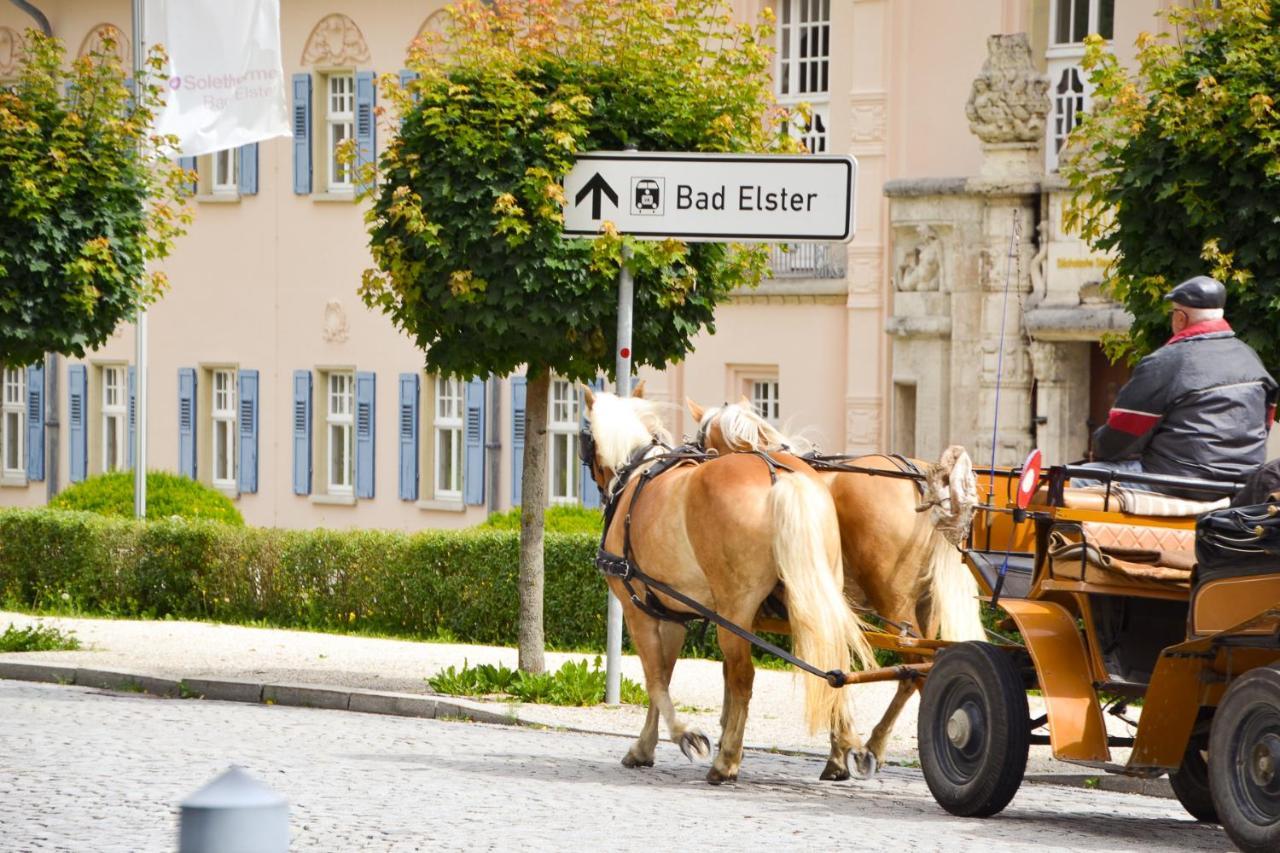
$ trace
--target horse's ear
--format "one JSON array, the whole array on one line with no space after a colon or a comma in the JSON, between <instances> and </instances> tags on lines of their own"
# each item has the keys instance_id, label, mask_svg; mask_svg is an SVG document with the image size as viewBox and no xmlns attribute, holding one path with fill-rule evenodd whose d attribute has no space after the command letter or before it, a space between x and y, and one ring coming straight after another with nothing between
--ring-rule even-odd
<instances>
[{"instance_id":1,"label":"horse's ear","mask_svg":"<svg viewBox=\"0 0 1280 853\"><path fill-rule=\"evenodd\" d=\"M645 380L641 380L632 388L631 396L637 398L644 398Z\"/></svg>"},{"instance_id":2,"label":"horse's ear","mask_svg":"<svg viewBox=\"0 0 1280 853\"><path fill-rule=\"evenodd\" d=\"M579 383L580 388L582 389L587 410L590 411L594 403L595 397L592 389L584 383Z\"/></svg>"},{"instance_id":3,"label":"horse's ear","mask_svg":"<svg viewBox=\"0 0 1280 853\"><path fill-rule=\"evenodd\" d=\"M705 409L690 398L686 398L686 404L695 422L700 425L705 415Z\"/></svg>"}]
</instances>

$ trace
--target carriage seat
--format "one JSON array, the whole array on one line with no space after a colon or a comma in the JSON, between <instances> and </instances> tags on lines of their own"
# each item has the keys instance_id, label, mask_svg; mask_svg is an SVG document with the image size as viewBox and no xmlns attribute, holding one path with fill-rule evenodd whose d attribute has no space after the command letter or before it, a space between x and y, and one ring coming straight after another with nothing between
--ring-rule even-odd
<instances>
[{"instance_id":1,"label":"carriage seat","mask_svg":"<svg viewBox=\"0 0 1280 853\"><path fill-rule=\"evenodd\" d=\"M1117 486L1112 486L1108 500L1107 488L1103 486L1091 486L1080 488L1065 488L1063 494L1063 506L1067 508L1100 511L1122 512L1127 514L1160 517L1193 518L1207 512L1226 507L1229 502L1227 498L1211 501L1201 501ZM1042 489L1036 494L1037 502L1048 503L1047 489Z\"/></svg>"}]
</instances>

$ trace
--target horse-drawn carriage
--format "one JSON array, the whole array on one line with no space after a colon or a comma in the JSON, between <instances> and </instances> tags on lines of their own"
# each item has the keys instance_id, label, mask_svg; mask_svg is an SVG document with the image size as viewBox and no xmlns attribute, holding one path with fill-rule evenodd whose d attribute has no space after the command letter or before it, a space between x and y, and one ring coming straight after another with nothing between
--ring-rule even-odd
<instances>
[{"instance_id":1,"label":"horse-drawn carriage","mask_svg":"<svg viewBox=\"0 0 1280 853\"><path fill-rule=\"evenodd\" d=\"M891 457L797 459L762 421L694 408L700 427L696 448L665 450L656 418L618 428L628 415L612 408L584 433L585 458L610 497L599 565L623 603L651 692L650 719L623 764L651 765L660 714L685 753L710 751L706 737L679 721L666 690L688 619L714 621L725 653L726 697L719 751L708 778L713 783L736 778L750 687L749 643L763 645L813 675L806 700L811 725L830 727L832 751L822 778L841 779L875 770L894 719L914 690L923 687L917 728L921 765L934 799L953 815L985 817L1003 810L1021 785L1031 744L1050 745L1056 758L1110 772L1151 778L1168 772L1179 800L1196 819L1220 822L1242 850L1280 850L1280 504L1227 509L1235 485L1116 473L1095 489L1069 489L1070 478L1100 475L1068 466L987 472L976 480L962 451L929 466ZM863 750L838 687L872 681L899 681L898 695ZM844 579L843 598L878 627L845 618L827 605L841 594L829 578ZM1110 734L1105 721L1142 704L1133 735ZM1005 620L993 633L977 620L978 597L994 604ZM794 655L769 645L750 628L793 633ZM901 654L902 664L876 666L866 645ZM1033 719L1026 694L1040 692L1046 713ZM1161 496L1141 487L1173 489L1205 500ZM846 672L836 662L860 659L862 671ZM707 449L732 458L703 465ZM1112 748L1130 749L1127 762L1113 762Z\"/></svg>"}]
</instances>

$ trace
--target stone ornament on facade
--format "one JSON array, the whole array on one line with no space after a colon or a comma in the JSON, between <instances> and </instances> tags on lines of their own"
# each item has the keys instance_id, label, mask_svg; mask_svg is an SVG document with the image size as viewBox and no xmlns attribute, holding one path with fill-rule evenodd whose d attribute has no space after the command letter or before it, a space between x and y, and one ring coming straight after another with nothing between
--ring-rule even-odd
<instances>
[{"instance_id":1,"label":"stone ornament on facade","mask_svg":"<svg viewBox=\"0 0 1280 853\"><path fill-rule=\"evenodd\" d=\"M915 228L917 237L913 245L902 239L894 240L897 245L902 246L895 274L895 288L902 292L935 291L942 289L943 259L942 241L938 233L933 227L922 225Z\"/></svg>"},{"instance_id":2,"label":"stone ornament on facade","mask_svg":"<svg viewBox=\"0 0 1280 853\"><path fill-rule=\"evenodd\" d=\"M1049 80L1037 72L1032 62L1031 49L1026 33L989 36L987 40L989 54L981 72L974 80L966 111L972 132L987 144L1040 144L1045 131L1045 121L1050 105L1048 94Z\"/></svg>"},{"instance_id":3,"label":"stone ornament on facade","mask_svg":"<svg viewBox=\"0 0 1280 853\"><path fill-rule=\"evenodd\" d=\"M332 67L352 67L370 62L370 50L358 26L346 15L335 13L326 16L318 22L307 39L302 58L302 65L307 66Z\"/></svg>"},{"instance_id":4,"label":"stone ornament on facade","mask_svg":"<svg viewBox=\"0 0 1280 853\"><path fill-rule=\"evenodd\" d=\"M0 27L0 80L16 76L20 66L25 58L25 45L20 33L8 27Z\"/></svg>"},{"instance_id":5,"label":"stone ornament on facade","mask_svg":"<svg viewBox=\"0 0 1280 853\"><path fill-rule=\"evenodd\" d=\"M868 103L853 106L851 113L851 140L856 143L869 143L882 142L885 136L886 118L885 107L883 103Z\"/></svg>"},{"instance_id":6,"label":"stone ornament on facade","mask_svg":"<svg viewBox=\"0 0 1280 853\"><path fill-rule=\"evenodd\" d=\"M349 337L349 325L346 313L338 299L331 299L326 304L324 311L322 338L328 343L345 343Z\"/></svg>"},{"instance_id":7,"label":"stone ornament on facade","mask_svg":"<svg viewBox=\"0 0 1280 853\"><path fill-rule=\"evenodd\" d=\"M82 42L77 56L82 58L92 54L106 52L105 43L109 38L113 43L111 51L119 60L123 68L131 68L129 52L129 42L119 28L112 24L103 22L92 27Z\"/></svg>"}]
</instances>

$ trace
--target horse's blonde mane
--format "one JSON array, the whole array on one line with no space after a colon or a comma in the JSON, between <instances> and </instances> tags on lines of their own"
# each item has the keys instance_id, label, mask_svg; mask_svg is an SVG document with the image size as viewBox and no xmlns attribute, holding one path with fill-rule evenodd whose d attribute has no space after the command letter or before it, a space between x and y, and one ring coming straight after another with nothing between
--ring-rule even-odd
<instances>
[{"instance_id":1,"label":"horse's blonde mane","mask_svg":"<svg viewBox=\"0 0 1280 853\"><path fill-rule=\"evenodd\" d=\"M656 438L667 445L671 445L671 436L664 423L656 403L637 397L620 398L610 392L595 392L594 399L588 416L600 464L606 468L616 471L625 463L636 448L651 443Z\"/></svg>"},{"instance_id":2,"label":"horse's blonde mane","mask_svg":"<svg viewBox=\"0 0 1280 853\"><path fill-rule=\"evenodd\" d=\"M703 435L717 417L721 433L728 447L758 450L775 451L787 448L791 453L802 454L813 449L812 442L799 436L787 436L767 421L752 408L741 403L733 403L725 406L707 409L700 423L700 431Z\"/></svg>"}]
</instances>

